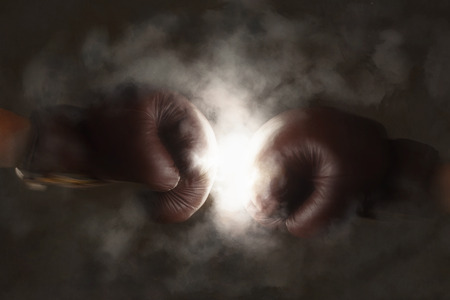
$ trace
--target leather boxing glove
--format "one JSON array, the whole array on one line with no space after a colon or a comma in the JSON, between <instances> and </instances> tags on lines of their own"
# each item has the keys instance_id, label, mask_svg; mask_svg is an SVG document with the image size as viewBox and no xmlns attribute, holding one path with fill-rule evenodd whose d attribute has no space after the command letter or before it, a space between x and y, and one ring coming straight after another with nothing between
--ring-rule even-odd
<instances>
[{"instance_id":1,"label":"leather boxing glove","mask_svg":"<svg viewBox=\"0 0 450 300\"><path fill-rule=\"evenodd\" d=\"M155 219L162 222L176 222L185 220L201 207L209 194L215 174L215 163L216 141L211 126L199 110L184 97L175 93L159 91L148 91L141 93L132 91L114 99L109 99L98 104L90 109L86 126L97 164L96 177L111 180L131 181L145 184L152 190L158 192L156 199L148 203Z\"/></svg>"},{"instance_id":2,"label":"leather boxing glove","mask_svg":"<svg viewBox=\"0 0 450 300\"><path fill-rule=\"evenodd\" d=\"M252 182L250 200L248 204L248 211L256 220L265 225L285 228L295 236L304 237L314 235L329 225L331 221L343 213L354 198L363 197L373 191L381 184L388 170L389 160L389 145L384 127L380 124L374 121L330 108L304 108L285 112L271 119L258 130L253 139L254 150L251 172Z\"/></svg>"},{"instance_id":3,"label":"leather boxing glove","mask_svg":"<svg viewBox=\"0 0 450 300\"><path fill-rule=\"evenodd\" d=\"M34 128L34 141L28 156L21 168L28 177L44 178L43 182L58 182L58 178L70 178L62 183L85 185L98 182L122 181L140 183L158 195L149 200L152 214L160 222L177 222L185 220L201 207L209 194L215 173L214 159L216 144L214 134L206 118L182 95L165 91L155 91L132 89L115 96L103 99L87 108L78 108L71 106L58 106L38 111L32 117Z\"/></svg>"}]
</instances>

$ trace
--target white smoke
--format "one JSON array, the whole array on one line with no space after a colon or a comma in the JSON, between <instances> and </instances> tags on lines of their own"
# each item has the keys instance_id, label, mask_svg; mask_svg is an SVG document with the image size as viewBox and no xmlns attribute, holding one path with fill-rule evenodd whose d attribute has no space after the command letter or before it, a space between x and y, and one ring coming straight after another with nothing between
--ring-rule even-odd
<instances>
[{"instance_id":1,"label":"white smoke","mask_svg":"<svg viewBox=\"0 0 450 300\"><path fill-rule=\"evenodd\" d=\"M241 171L229 181L233 168L240 170L249 139L259 126L279 112L319 101L339 107L350 107L386 120L397 133L410 134L401 120L409 114L419 115L415 128L425 123L425 116L434 121L434 110L421 110L431 98L445 106L449 92L446 79L450 69L448 57L448 28L416 9L411 20L402 17L406 4L360 2L356 3L321 1L317 2L249 1L228 1L196 15L149 12L147 18L129 22L118 36L100 22L93 24L82 40L69 54L64 51L65 39L49 40L40 52L32 55L23 71L23 103L30 110L36 106L63 103L82 105L92 100L86 96L90 91L112 91L119 85L130 81L177 90L187 95L210 120L222 151L223 165L232 169L222 169L208 202L188 221L182 224L152 224L145 216L131 189L103 188L87 191L52 189L40 194L24 190L23 186L9 185L1 194L1 229L7 241L0 249L6 267L0 273L5 289L0 294L3 299L205 299L356 299L417 298L448 298L448 268L443 268L442 263L448 255L448 219L438 223L426 220L407 222L390 217L380 222L350 216L348 222L334 226L329 234L310 240L294 239L284 232L272 232L254 223L242 207ZM444 138L440 145L448 145L446 126L442 125L435 136ZM4 185L14 182L7 174L0 174ZM417 83L418 73L424 77L425 92ZM424 124L424 131L435 131Z\"/></svg>"},{"instance_id":2,"label":"white smoke","mask_svg":"<svg viewBox=\"0 0 450 300\"><path fill-rule=\"evenodd\" d=\"M425 78L428 90L431 96L438 99L443 104L447 102L450 95L450 88L448 84L448 77L450 74L450 58L448 54L450 50L450 40L449 36L450 30L450 26L446 23L445 26L439 26L434 35L433 43L429 50L425 64Z\"/></svg>"}]
</instances>

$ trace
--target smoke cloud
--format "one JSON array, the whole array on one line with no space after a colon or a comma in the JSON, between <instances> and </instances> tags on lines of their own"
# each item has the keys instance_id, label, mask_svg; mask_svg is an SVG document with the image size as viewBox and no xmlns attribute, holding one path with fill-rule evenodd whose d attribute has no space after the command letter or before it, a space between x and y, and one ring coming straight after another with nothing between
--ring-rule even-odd
<instances>
[{"instance_id":1,"label":"smoke cloud","mask_svg":"<svg viewBox=\"0 0 450 300\"><path fill-rule=\"evenodd\" d=\"M162 225L153 223L146 218L134 187L118 186L78 190L51 188L45 192L28 191L8 170L0 170L2 184L0 210L1 233L5 241L0 248L2 298L7 299L274 299L385 298L436 299L448 297L449 268L441 268L450 249L447 237L450 232L448 218L419 217L411 219L402 214L385 213L379 221L358 218L352 209L346 219L318 238L306 240L295 239L284 232L272 232L254 223L242 207L242 191L236 187L243 179L224 167L238 161L234 168L239 169L251 136L264 122L284 110L319 103L343 108L382 121L393 135L415 138L432 144L445 155L449 153L448 130L449 88L446 83L450 70L448 24L437 17L444 8L439 5L427 15L418 1L384 4L367 1L331 3L325 0L314 4L251 0L217 2L217 6L196 10L196 3L179 6L193 6L193 12L175 13L176 9L151 9L138 0L143 9L135 9L136 21L131 17L125 22L119 34L101 21L88 25L78 42L73 42L66 32L59 32L43 42L39 51L29 56L22 69L21 106L24 112L45 105L63 104L85 105L95 100L95 94L113 92L120 85L134 83L179 91L187 96L211 122L222 153L223 164L210 197L204 207L185 223ZM421 201L429 196L417 193L397 210L419 215L429 207ZM1 87L5 78L0 67Z\"/></svg>"}]
</instances>

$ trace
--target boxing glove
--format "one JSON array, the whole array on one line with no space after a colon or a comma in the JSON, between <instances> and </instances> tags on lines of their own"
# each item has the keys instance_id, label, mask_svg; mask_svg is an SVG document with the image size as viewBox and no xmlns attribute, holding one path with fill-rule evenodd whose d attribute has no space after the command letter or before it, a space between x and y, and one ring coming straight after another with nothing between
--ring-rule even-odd
<instances>
[{"instance_id":1,"label":"boxing glove","mask_svg":"<svg viewBox=\"0 0 450 300\"><path fill-rule=\"evenodd\" d=\"M389 144L384 127L378 122L330 108L316 107L287 111L271 119L258 130L253 139L252 163L250 175L252 179L250 200L247 206L249 213L259 222L268 226L285 228L295 236L304 237L315 235L325 228L345 211L354 199L363 199L382 183L388 171L389 161Z\"/></svg>"},{"instance_id":2,"label":"boxing glove","mask_svg":"<svg viewBox=\"0 0 450 300\"><path fill-rule=\"evenodd\" d=\"M118 180L138 182L146 185L153 191L157 191L157 197L148 202L153 217L162 222L176 222L185 220L201 207L209 194L215 174L215 161L216 143L213 131L207 120L194 105L181 95L162 91L130 91L114 99L109 99L92 107L89 111L86 126L97 167L94 171L96 177L108 180Z\"/></svg>"},{"instance_id":3,"label":"boxing glove","mask_svg":"<svg viewBox=\"0 0 450 300\"><path fill-rule=\"evenodd\" d=\"M34 132L32 145L26 159L20 169L29 181L33 177L45 183L54 182L75 185L85 185L115 181L133 182L142 184L149 190L156 192L156 196L149 200L152 213L156 220L164 222L175 222L184 221L200 208L208 196L215 174L214 158L216 147L214 134L206 118L183 96L172 92L138 89L129 89L114 96L106 97L86 108L79 108L71 106L57 106L37 111L32 117Z\"/></svg>"}]
</instances>

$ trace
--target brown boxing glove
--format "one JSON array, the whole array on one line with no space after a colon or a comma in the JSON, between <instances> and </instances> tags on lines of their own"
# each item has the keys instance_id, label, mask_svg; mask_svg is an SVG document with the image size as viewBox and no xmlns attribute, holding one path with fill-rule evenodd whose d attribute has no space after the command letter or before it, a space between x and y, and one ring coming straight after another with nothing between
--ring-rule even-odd
<instances>
[{"instance_id":1,"label":"brown boxing glove","mask_svg":"<svg viewBox=\"0 0 450 300\"><path fill-rule=\"evenodd\" d=\"M147 201L154 218L162 222L177 222L186 220L202 206L210 191L215 174L215 164L214 160L216 148L215 136L209 123L199 110L182 95L166 91L132 90L117 97L104 100L88 109L86 127L95 162L95 177L110 180L130 181L145 184L151 190L157 192L157 197Z\"/></svg>"},{"instance_id":2,"label":"brown boxing glove","mask_svg":"<svg viewBox=\"0 0 450 300\"><path fill-rule=\"evenodd\" d=\"M330 108L305 108L285 112L271 119L259 129L254 138L255 149L253 155L252 172L253 176L252 194L248 207L250 214L259 222L266 225L285 228L295 236L304 237L313 235L325 228L336 218L340 216L350 204L351 200L357 197L361 198L377 189L382 182L387 172L389 163L389 145L384 127L380 124L374 121Z\"/></svg>"},{"instance_id":3,"label":"brown boxing glove","mask_svg":"<svg viewBox=\"0 0 450 300\"><path fill-rule=\"evenodd\" d=\"M214 159L216 148L216 142L211 126L199 110L182 95L166 91L160 91L132 88L127 91L103 99L87 108L79 108L72 106L57 106L37 111L32 118L35 130L33 145L22 167L26 174L40 174L43 182L58 182L63 174L63 183L78 183L85 185L114 181L120 181L140 183L149 190L157 192L157 196L147 200L150 204L152 215L160 222L179 222L187 219L202 206L210 191L215 173Z\"/></svg>"}]
</instances>

